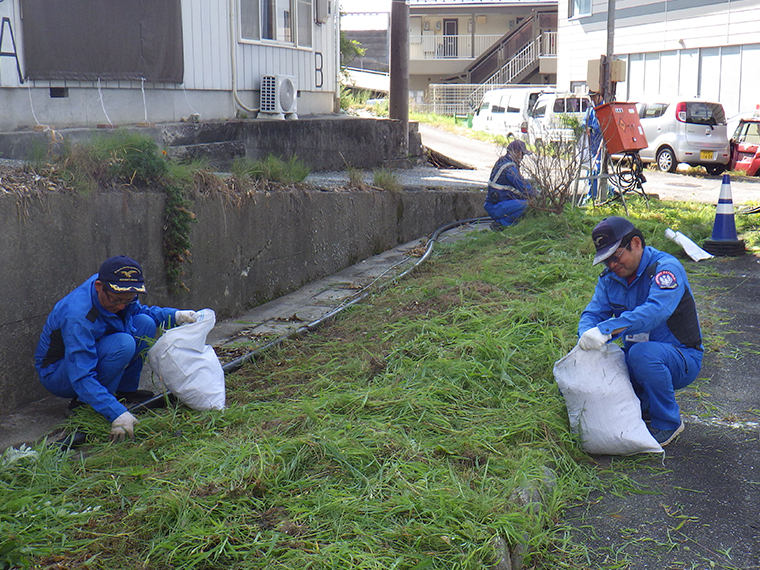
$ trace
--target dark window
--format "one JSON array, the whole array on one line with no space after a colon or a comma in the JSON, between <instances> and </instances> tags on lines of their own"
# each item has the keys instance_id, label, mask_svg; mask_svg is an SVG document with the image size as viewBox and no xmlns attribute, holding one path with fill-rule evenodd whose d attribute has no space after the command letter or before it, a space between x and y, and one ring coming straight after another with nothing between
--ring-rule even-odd
<instances>
[{"instance_id":1,"label":"dark window","mask_svg":"<svg viewBox=\"0 0 760 570\"><path fill-rule=\"evenodd\" d=\"M686 117L685 122L695 124L708 124L710 125L725 124L725 114L722 105L715 103L709 103L694 101L686 102Z\"/></svg>"},{"instance_id":2,"label":"dark window","mask_svg":"<svg viewBox=\"0 0 760 570\"><path fill-rule=\"evenodd\" d=\"M658 103L648 104L644 106L643 113L640 118L656 118L662 116L668 108L668 104Z\"/></svg>"}]
</instances>

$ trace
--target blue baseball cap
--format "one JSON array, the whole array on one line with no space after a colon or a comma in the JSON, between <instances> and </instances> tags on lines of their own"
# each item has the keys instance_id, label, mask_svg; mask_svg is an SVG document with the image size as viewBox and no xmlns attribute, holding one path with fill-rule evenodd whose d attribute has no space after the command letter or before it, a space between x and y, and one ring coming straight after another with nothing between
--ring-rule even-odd
<instances>
[{"instance_id":1,"label":"blue baseball cap","mask_svg":"<svg viewBox=\"0 0 760 570\"><path fill-rule=\"evenodd\" d=\"M636 229L634 225L628 220L621 217L613 216L604 219L592 230L592 239L596 250L596 254L594 258L593 265L600 263L609 257L619 248L622 241L627 235Z\"/></svg>"},{"instance_id":2,"label":"blue baseball cap","mask_svg":"<svg viewBox=\"0 0 760 570\"><path fill-rule=\"evenodd\" d=\"M125 256L114 256L104 261L99 270L98 280L110 291L117 293L124 293L128 292L141 293L145 293L144 279L141 267L137 261Z\"/></svg>"}]
</instances>

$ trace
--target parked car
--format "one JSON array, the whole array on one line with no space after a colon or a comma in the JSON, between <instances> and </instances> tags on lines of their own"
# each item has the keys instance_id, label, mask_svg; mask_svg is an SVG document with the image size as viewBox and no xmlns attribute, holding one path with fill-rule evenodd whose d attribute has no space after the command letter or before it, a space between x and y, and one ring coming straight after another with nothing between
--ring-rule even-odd
<instances>
[{"instance_id":1,"label":"parked car","mask_svg":"<svg viewBox=\"0 0 760 570\"><path fill-rule=\"evenodd\" d=\"M760 115L740 119L737 127L730 141L731 151L731 159L730 166L732 170L740 170L746 172L748 176L760 175Z\"/></svg>"},{"instance_id":2,"label":"parked car","mask_svg":"<svg viewBox=\"0 0 760 570\"><path fill-rule=\"evenodd\" d=\"M735 133L741 119L754 117L760 114L760 105L758 105L758 109L755 111L747 111L738 113L728 118L727 119L727 132L730 138Z\"/></svg>"},{"instance_id":3,"label":"parked car","mask_svg":"<svg viewBox=\"0 0 760 570\"><path fill-rule=\"evenodd\" d=\"M472 120L472 129L509 137L521 138L521 124L527 120L528 113L538 99L539 95L552 89L545 85L524 87L518 86L491 90L486 92L477 111Z\"/></svg>"},{"instance_id":4,"label":"parked car","mask_svg":"<svg viewBox=\"0 0 760 570\"><path fill-rule=\"evenodd\" d=\"M719 103L697 99L681 99L673 101L646 102L637 104L641 124L649 146L639 152L642 161L646 163L655 162L661 171L674 172L679 163L686 163L692 166L702 166L712 175L720 174L726 169L730 158L730 151L724 107Z\"/></svg>"},{"instance_id":5,"label":"parked car","mask_svg":"<svg viewBox=\"0 0 760 570\"><path fill-rule=\"evenodd\" d=\"M523 131L527 136L527 141L534 145L544 143L572 142L576 140L577 133L573 126L580 125L588 108L593 104L587 95L567 93L547 93L539 96L535 104L529 113L527 121L523 125Z\"/></svg>"}]
</instances>

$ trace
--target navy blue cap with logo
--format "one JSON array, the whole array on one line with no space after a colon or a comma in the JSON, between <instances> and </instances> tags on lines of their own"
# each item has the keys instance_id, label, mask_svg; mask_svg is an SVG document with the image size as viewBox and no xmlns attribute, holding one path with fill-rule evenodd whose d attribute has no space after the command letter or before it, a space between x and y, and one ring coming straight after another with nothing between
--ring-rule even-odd
<instances>
[{"instance_id":1,"label":"navy blue cap with logo","mask_svg":"<svg viewBox=\"0 0 760 570\"><path fill-rule=\"evenodd\" d=\"M115 256L107 259L101 266L98 277L98 280L105 285L107 290L117 293L124 293L128 292L139 293L145 293L144 279L141 267L137 261L125 256Z\"/></svg>"},{"instance_id":2,"label":"navy blue cap with logo","mask_svg":"<svg viewBox=\"0 0 760 570\"><path fill-rule=\"evenodd\" d=\"M623 238L636 229L634 225L628 220L624 218L615 216L611 216L601 221L592 231L592 239L596 250L596 254L594 258L593 265L600 263L609 257L619 248Z\"/></svg>"}]
</instances>

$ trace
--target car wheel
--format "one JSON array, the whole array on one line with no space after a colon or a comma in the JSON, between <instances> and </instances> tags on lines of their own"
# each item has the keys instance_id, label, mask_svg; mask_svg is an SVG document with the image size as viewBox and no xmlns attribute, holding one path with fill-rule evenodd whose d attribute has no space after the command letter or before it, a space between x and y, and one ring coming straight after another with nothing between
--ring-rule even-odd
<instances>
[{"instance_id":1,"label":"car wheel","mask_svg":"<svg viewBox=\"0 0 760 570\"><path fill-rule=\"evenodd\" d=\"M667 172L673 172L676 170L677 164L673 151L669 147L664 147L658 151L657 156L657 164L660 171Z\"/></svg>"},{"instance_id":2,"label":"car wheel","mask_svg":"<svg viewBox=\"0 0 760 570\"><path fill-rule=\"evenodd\" d=\"M726 169L726 165L719 164L717 165L705 165L706 172L710 175L721 175Z\"/></svg>"}]
</instances>

